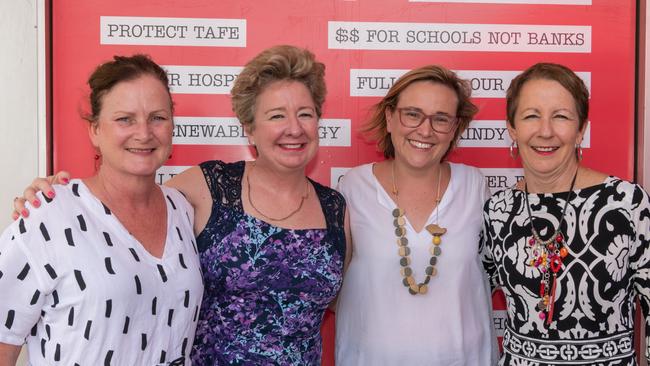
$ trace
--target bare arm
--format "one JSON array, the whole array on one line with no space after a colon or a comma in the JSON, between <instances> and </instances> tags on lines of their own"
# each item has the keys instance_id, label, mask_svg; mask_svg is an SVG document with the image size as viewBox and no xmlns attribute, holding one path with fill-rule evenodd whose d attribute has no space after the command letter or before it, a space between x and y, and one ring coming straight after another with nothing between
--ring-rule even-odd
<instances>
[{"instance_id":1,"label":"bare arm","mask_svg":"<svg viewBox=\"0 0 650 366\"><path fill-rule=\"evenodd\" d=\"M194 232L196 236L204 229L210 216L212 208L212 197L200 166L194 166L173 177L165 183L166 186L173 187L183 193L194 209Z\"/></svg>"},{"instance_id":2,"label":"bare arm","mask_svg":"<svg viewBox=\"0 0 650 366\"><path fill-rule=\"evenodd\" d=\"M21 346L12 345L4 343L0 343L0 366L15 366L19 355L20 354Z\"/></svg>"},{"instance_id":3,"label":"bare arm","mask_svg":"<svg viewBox=\"0 0 650 366\"><path fill-rule=\"evenodd\" d=\"M175 188L182 192L194 208L195 212L195 220L194 231L196 236L201 232L207 223L212 209L212 201L210 192L200 167L194 166L175 176L164 184L166 185ZM62 171L54 175L43 178L36 178L25 190L22 197L16 197L13 202L14 210L11 217L15 220L21 217L28 217L29 211L26 205L27 200L35 208L39 207L41 203L35 194L40 191L50 198L54 198L53 184L67 184L69 181L69 173Z\"/></svg>"},{"instance_id":4,"label":"bare arm","mask_svg":"<svg viewBox=\"0 0 650 366\"><path fill-rule=\"evenodd\" d=\"M343 272L344 276L347 271L349 264L353 254L353 244L350 227L349 214L347 207L346 208L344 223L344 228L346 243L346 247L344 263L344 268ZM333 312L335 312L338 299L338 294L334 301L333 301L328 305L328 309Z\"/></svg>"}]
</instances>

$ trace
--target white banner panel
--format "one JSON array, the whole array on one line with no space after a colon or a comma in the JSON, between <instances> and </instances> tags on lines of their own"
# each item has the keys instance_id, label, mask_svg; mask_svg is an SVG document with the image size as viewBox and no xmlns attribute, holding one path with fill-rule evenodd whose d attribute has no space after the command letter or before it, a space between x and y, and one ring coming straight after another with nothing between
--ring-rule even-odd
<instances>
[{"instance_id":1,"label":"white banner panel","mask_svg":"<svg viewBox=\"0 0 650 366\"><path fill-rule=\"evenodd\" d=\"M351 119L321 119L319 125L319 132L320 146L345 146L347 147L351 146Z\"/></svg>"},{"instance_id":2,"label":"white banner panel","mask_svg":"<svg viewBox=\"0 0 650 366\"><path fill-rule=\"evenodd\" d=\"M508 133L505 120L476 120L471 122L469 126L460 137L458 147L474 147L509 148L512 142ZM588 120L585 134L583 138L582 148L590 148L590 123Z\"/></svg>"},{"instance_id":3,"label":"white banner panel","mask_svg":"<svg viewBox=\"0 0 650 366\"><path fill-rule=\"evenodd\" d=\"M163 68L167 71L169 79L169 84L171 92L177 94L229 94L235 79L244 67L232 66L205 66L171 65L164 65Z\"/></svg>"},{"instance_id":4,"label":"white banner panel","mask_svg":"<svg viewBox=\"0 0 650 366\"><path fill-rule=\"evenodd\" d=\"M503 52L558 52L591 53L591 26L531 25L507 24L465 24L443 23L407 23L385 22L353 22L332 21L328 23L328 48L334 49L385 50L444 51L480 51Z\"/></svg>"},{"instance_id":5,"label":"white banner panel","mask_svg":"<svg viewBox=\"0 0 650 366\"><path fill-rule=\"evenodd\" d=\"M341 178L352 168L346 167L332 167L330 171L330 187L336 189Z\"/></svg>"},{"instance_id":6,"label":"white banner panel","mask_svg":"<svg viewBox=\"0 0 650 366\"><path fill-rule=\"evenodd\" d=\"M488 186L492 193L513 186L519 179L523 178L523 168L479 168L485 177Z\"/></svg>"},{"instance_id":7,"label":"white banner panel","mask_svg":"<svg viewBox=\"0 0 650 366\"><path fill-rule=\"evenodd\" d=\"M100 16L100 44L135 45L186 46L231 47L246 47L246 19L179 18Z\"/></svg>"},{"instance_id":8,"label":"white banner panel","mask_svg":"<svg viewBox=\"0 0 650 366\"><path fill-rule=\"evenodd\" d=\"M388 91L395 81L409 70L401 69L350 69L350 96L383 97ZM506 92L513 78L523 71L479 70L455 70L460 77L469 81L472 91L472 98L505 98ZM575 72L579 77L583 79L589 91L591 91L591 72Z\"/></svg>"},{"instance_id":9,"label":"white banner panel","mask_svg":"<svg viewBox=\"0 0 650 366\"><path fill-rule=\"evenodd\" d=\"M173 144L180 145L248 145L248 140L244 130L236 117L175 117L174 120L175 124L173 132Z\"/></svg>"},{"instance_id":10,"label":"white banner panel","mask_svg":"<svg viewBox=\"0 0 650 366\"><path fill-rule=\"evenodd\" d=\"M503 337L504 332L507 322L507 311L505 310L493 310L493 316L494 326L497 337Z\"/></svg>"},{"instance_id":11,"label":"white banner panel","mask_svg":"<svg viewBox=\"0 0 650 366\"><path fill-rule=\"evenodd\" d=\"M157 170L156 175L156 184L162 184L176 175L191 167L192 166L182 166L164 165Z\"/></svg>"},{"instance_id":12,"label":"white banner panel","mask_svg":"<svg viewBox=\"0 0 650 366\"><path fill-rule=\"evenodd\" d=\"M238 119L234 117L191 117L183 116L174 118L173 144L180 145L248 145L248 140L245 132ZM351 119L321 119L319 122L318 133L320 146L351 146Z\"/></svg>"}]
</instances>

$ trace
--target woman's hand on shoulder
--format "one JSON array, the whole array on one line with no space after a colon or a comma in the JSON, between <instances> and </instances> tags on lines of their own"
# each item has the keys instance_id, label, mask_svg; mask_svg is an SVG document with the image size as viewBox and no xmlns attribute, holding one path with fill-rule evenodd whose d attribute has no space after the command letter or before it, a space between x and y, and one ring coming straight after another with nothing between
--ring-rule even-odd
<instances>
[{"instance_id":1,"label":"woman's hand on shoulder","mask_svg":"<svg viewBox=\"0 0 650 366\"><path fill-rule=\"evenodd\" d=\"M35 178L32 182L24 191L22 197L15 197L13 201L13 208L12 217L14 221L21 217L29 217L29 211L26 206L26 202L31 202L32 207L36 208L40 207L41 203L36 194L40 191L49 198L52 199L55 197L55 192L52 186L55 184L68 184L70 177L69 173L65 171L60 171L54 175L43 178Z\"/></svg>"}]
</instances>

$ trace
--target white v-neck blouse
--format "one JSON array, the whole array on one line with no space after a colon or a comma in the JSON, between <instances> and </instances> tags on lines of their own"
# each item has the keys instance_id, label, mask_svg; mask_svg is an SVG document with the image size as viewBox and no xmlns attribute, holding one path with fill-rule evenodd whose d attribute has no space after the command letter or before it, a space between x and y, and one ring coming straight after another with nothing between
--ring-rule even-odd
<instances>
[{"instance_id":1,"label":"white v-neck blouse","mask_svg":"<svg viewBox=\"0 0 650 366\"><path fill-rule=\"evenodd\" d=\"M55 186L56 197L53 201L41 196L42 208L30 210L30 217L16 221L0 235L0 342L15 345L27 344L31 365L150 365L167 364L175 360L177 365L188 365L203 288L193 229L193 208L176 189L161 186L167 205L167 236L163 255L160 259L150 254L88 189L81 180L73 180L66 186Z\"/></svg>"},{"instance_id":2,"label":"white v-neck blouse","mask_svg":"<svg viewBox=\"0 0 650 366\"><path fill-rule=\"evenodd\" d=\"M336 314L336 365L482 366L495 365L497 357L496 340L492 326L490 290L479 257L479 238L482 222L482 207L489 194L483 177L478 169L460 164L451 164L451 180L439 206L439 225L449 230L442 237L441 252L436 265L437 275L431 278L426 295L411 295L402 282L392 211L396 206L372 172L372 163L351 169L340 182L339 189L346 199L349 211L353 246L353 253L340 294ZM405 226L410 247L413 273L417 282L423 282L430 257L431 235L424 229L417 234L407 219ZM436 223L436 210L433 210L425 225Z\"/></svg>"}]
</instances>

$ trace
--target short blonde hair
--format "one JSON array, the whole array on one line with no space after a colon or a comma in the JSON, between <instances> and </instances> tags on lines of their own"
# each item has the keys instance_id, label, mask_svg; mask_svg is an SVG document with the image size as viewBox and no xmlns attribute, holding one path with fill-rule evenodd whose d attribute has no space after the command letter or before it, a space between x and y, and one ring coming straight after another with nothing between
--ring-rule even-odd
<instances>
[{"instance_id":1,"label":"short blonde hair","mask_svg":"<svg viewBox=\"0 0 650 366\"><path fill-rule=\"evenodd\" d=\"M295 81L303 83L308 89L315 104L317 116L320 118L322 114L322 105L326 97L325 72L325 65L317 61L313 53L308 50L288 45L281 45L266 49L246 64L242 71L237 77L231 90L232 108L240 122L245 128L253 129L256 100L259 94L270 84L277 81Z\"/></svg>"},{"instance_id":2,"label":"short blonde hair","mask_svg":"<svg viewBox=\"0 0 650 366\"><path fill-rule=\"evenodd\" d=\"M393 84L384 98L375 105L370 119L362 131L376 141L379 149L387 159L395 158L395 151L390 134L387 129L386 110L394 111L398 103L400 94L409 86L415 82L426 81L443 85L449 87L456 93L458 100L456 115L458 119L458 125L449 148L443 157L443 160L456 145L461 136L479 109L470 101L471 89L467 81L461 79L453 72L444 67L437 65L429 65L410 71L402 76Z\"/></svg>"}]
</instances>

